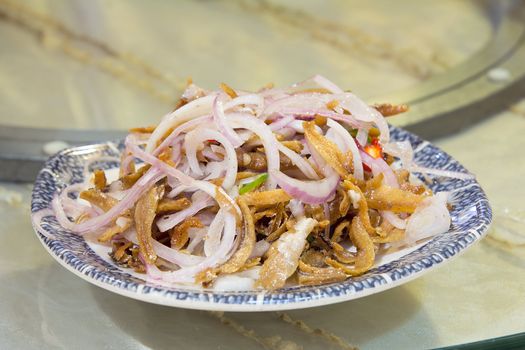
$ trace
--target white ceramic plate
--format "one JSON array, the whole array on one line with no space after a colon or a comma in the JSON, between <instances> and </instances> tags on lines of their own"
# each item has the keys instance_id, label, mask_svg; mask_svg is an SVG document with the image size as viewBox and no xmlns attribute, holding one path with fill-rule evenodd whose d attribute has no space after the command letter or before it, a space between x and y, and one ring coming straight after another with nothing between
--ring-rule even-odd
<instances>
[{"instance_id":1,"label":"white ceramic plate","mask_svg":"<svg viewBox=\"0 0 525 350\"><path fill-rule=\"evenodd\" d=\"M292 286L268 293L257 291L218 292L194 287L166 287L152 284L130 270L117 266L108 257L109 248L86 243L84 238L61 227L51 214L42 220L41 231L35 227L38 236L44 246L55 259L68 269L89 282L116 293L133 298L153 303L185 308L230 311L264 311L294 309L318 306L354 299L382 291L405 283L426 273L463 252L485 234L492 219L491 210L487 199L479 184L474 180L438 178L429 186L435 191L450 191L453 208L451 212L452 222L450 230L419 245L377 259L375 267L365 274L345 281L317 286ZM118 144L107 143L67 149L49 159L37 178L32 195L32 216L50 207L53 195L69 184L83 182L84 165L100 155L117 156ZM410 140L415 150L415 162L423 166L454 171L466 172L465 168L450 156L431 144L404 130L392 127L392 140ZM118 162L97 162L96 167L109 169L118 167Z\"/></svg>"}]
</instances>

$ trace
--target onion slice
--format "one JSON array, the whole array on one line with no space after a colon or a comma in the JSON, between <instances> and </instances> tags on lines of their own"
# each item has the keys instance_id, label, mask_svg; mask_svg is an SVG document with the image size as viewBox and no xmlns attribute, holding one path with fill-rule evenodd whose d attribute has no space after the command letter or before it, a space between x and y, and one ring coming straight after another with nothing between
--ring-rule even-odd
<instances>
[{"instance_id":1,"label":"onion slice","mask_svg":"<svg viewBox=\"0 0 525 350\"><path fill-rule=\"evenodd\" d=\"M213 254L205 258L197 264L174 271L161 271L154 265L147 265L147 273L149 277L155 280L160 280L169 283L195 283L195 276L200 272L208 268L216 267L221 263L225 262L231 254L234 243L234 239L236 235L236 221L235 216L226 211L225 216L223 233L221 241L218 247Z\"/></svg>"},{"instance_id":2,"label":"onion slice","mask_svg":"<svg viewBox=\"0 0 525 350\"><path fill-rule=\"evenodd\" d=\"M280 187L287 193L294 198L299 200L304 203L309 204L321 204L327 201L332 196L333 196L337 188L339 181L339 175L334 172L322 180L312 181L304 181L295 179L279 171L274 171L272 175L275 179Z\"/></svg>"},{"instance_id":3,"label":"onion slice","mask_svg":"<svg viewBox=\"0 0 525 350\"><path fill-rule=\"evenodd\" d=\"M194 265L199 263L203 261L204 257L193 255L183 253L169 247L155 240L152 240L152 244L153 248L159 257L164 259L181 267L185 267ZM135 229L129 229L124 235L125 238L134 243L138 245L138 241Z\"/></svg>"},{"instance_id":4,"label":"onion slice","mask_svg":"<svg viewBox=\"0 0 525 350\"><path fill-rule=\"evenodd\" d=\"M196 156L198 145L207 140L214 140L222 144L226 151L226 160L227 164L226 173L222 186L224 189L229 190L234 184L236 179L238 166L236 153L234 147L224 135L214 130L206 128L200 128L187 133L185 139L184 144L186 151L186 155L191 169L198 175L202 175L202 169L201 169Z\"/></svg>"},{"instance_id":5,"label":"onion slice","mask_svg":"<svg viewBox=\"0 0 525 350\"><path fill-rule=\"evenodd\" d=\"M267 160L267 169L270 177L266 183L268 189L274 189L276 185L275 180L271 174L276 171L279 171L280 167L279 146L277 141L270 128L262 121L252 116L247 115L243 116L235 115L231 115L229 119L235 128L242 128L250 130L259 136L264 147Z\"/></svg>"},{"instance_id":6,"label":"onion slice","mask_svg":"<svg viewBox=\"0 0 525 350\"><path fill-rule=\"evenodd\" d=\"M338 123L330 119L327 122L327 124L341 140L345 148L343 151L346 152L351 152L353 157L354 177L359 180L364 180L364 173L362 163L362 159L359 150L356 143L353 138L347 130L342 126Z\"/></svg>"},{"instance_id":7,"label":"onion slice","mask_svg":"<svg viewBox=\"0 0 525 350\"><path fill-rule=\"evenodd\" d=\"M215 99L213 103L213 118L215 123L219 129L235 148L239 147L243 144L243 140L237 135L226 119L223 104L221 100L222 94L219 94Z\"/></svg>"},{"instance_id":8,"label":"onion slice","mask_svg":"<svg viewBox=\"0 0 525 350\"><path fill-rule=\"evenodd\" d=\"M210 94L210 95L202 97L192 101L176 110L166 115L155 129L149 139L146 146L146 152L153 152L158 143L169 130L197 117L209 114L212 110L213 102L216 98L216 94Z\"/></svg>"},{"instance_id":9,"label":"onion slice","mask_svg":"<svg viewBox=\"0 0 525 350\"><path fill-rule=\"evenodd\" d=\"M397 179L391 167L381 158L374 158L364 151L365 150L360 149L360 152L363 162L368 165L371 169L374 176L376 176L381 173L384 175L384 179L386 184L391 187L395 188L399 188L399 183L398 185Z\"/></svg>"},{"instance_id":10,"label":"onion slice","mask_svg":"<svg viewBox=\"0 0 525 350\"><path fill-rule=\"evenodd\" d=\"M390 211L380 211L380 215L386 220L393 226L399 229L405 229L407 224L407 220L406 219L402 219L396 214Z\"/></svg>"}]
</instances>

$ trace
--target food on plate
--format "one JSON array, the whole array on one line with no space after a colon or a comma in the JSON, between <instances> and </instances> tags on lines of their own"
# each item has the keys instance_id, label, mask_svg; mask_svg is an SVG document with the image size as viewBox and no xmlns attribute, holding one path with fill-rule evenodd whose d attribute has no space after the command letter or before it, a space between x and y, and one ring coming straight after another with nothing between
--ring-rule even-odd
<instances>
[{"instance_id":1,"label":"food on plate","mask_svg":"<svg viewBox=\"0 0 525 350\"><path fill-rule=\"evenodd\" d=\"M389 127L385 118L406 111L408 106L386 104L368 105L351 92L345 92L322 76L317 76L287 88L266 87L255 93L234 89L225 84L215 91L207 91L193 84L188 86L175 110L164 117L157 126L131 129L118 158L118 171L96 168L96 163L86 166L86 182L69 186L54 196L52 208L58 221L64 228L111 248L110 256L117 264L145 274L150 281L162 284L199 284L214 288L276 290L290 283L309 285L336 282L364 274L373 268L377 254L388 245L409 245L428 237L446 232L451 224L446 193L433 193L413 172L468 179L473 175L420 167L413 161L413 148L408 141L391 142Z\"/></svg>"}]
</instances>

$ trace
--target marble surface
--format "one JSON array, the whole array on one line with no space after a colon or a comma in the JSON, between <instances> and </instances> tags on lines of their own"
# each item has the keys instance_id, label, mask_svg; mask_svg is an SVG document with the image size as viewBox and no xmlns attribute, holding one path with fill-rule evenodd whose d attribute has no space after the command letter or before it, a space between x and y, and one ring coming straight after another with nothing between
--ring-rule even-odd
<instances>
[{"instance_id":1,"label":"marble surface","mask_svg":"<svg viewBox=\"0 0 525 350\"><path fill-rule=\"evenodd\" d=\"M0 183L0 336L2 348L47 349L241 349L350 349L352 344L362 349L421 349L471 342L525 331L525 218L523 176L525 172L525 101L460 133L437 141L438 145L475 173L488 195L496 215L488 237L443 267L403 286L364 298L340 304L285 313L235 313L217 314L158 306L121 297L87 283L65 270L48 255L35 236L29 220L30 184ZM268 81L287 83L316 72L322 73L366 96L379 95L414 84L463 60L478 49L490 35L490 28L480 16L480 10L470 2L441 1L422 9L409 0L393 7L388 1L378 1L356 12L356 2L331 1L328 7L315 2L286 1L288 11L254 7L254 2L179 1L176 6L160 1L145 4L137 1L92 1L90 7L79 1L28 1L34 11L56 16L69 25L137 54L177 80L192 75L196 81L210 87L223 80L251 89ZM0 123L9 124L55 127L110 128L154 123L170 106L170 102L96 67L71 58L58 47L53 32L44 42L21 27L3 20L0 24L0 46L10 49L0 51ZM340 49L323 45L322 34L309 32L303 23L293 23L294 11L315 17L317 28L325 28L327 21L339 24L329 29L338 33L359 29L353 44L360 55L349 54L347 45ZM395 42L395 47L414 51L421 69L406 68L391 56L383 56L377 50L384 42ZM461 7L449 16L433 16L451 6ZM447 21L448 34L436 29L438 20ZM158 91L168 92L176 84L159 83ZM254 42L258 43L249 50L236 50ZM413 21L393 26L394 19ZM422 28L415 36L410 24ZM408 12L421 14L415 20ZM186 35L172 37L183 30Z\"/></svg>"}]
</instances>

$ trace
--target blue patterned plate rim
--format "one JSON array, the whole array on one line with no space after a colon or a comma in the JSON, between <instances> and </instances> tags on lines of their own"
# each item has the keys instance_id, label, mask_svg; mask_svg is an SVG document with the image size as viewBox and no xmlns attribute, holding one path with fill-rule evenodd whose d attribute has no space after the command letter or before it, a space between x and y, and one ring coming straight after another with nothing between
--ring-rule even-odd
<instances>
[{"instance_id":1,"label":"blue patterned plate rim","mask_svg":"<svg viewBox=\"0 0 525 350\"><path fill-rule=\"evenodd\" d=\"M91 283L108 290L128 297L152 303L183 308L222 311L269 311L305 308L325 305L355 299L389 289L415 279L461 254L485 235L492 220L492 213L487 197L476 179L466 180L436 178L430 186L433 191L451 191L453 208L451 212L452 222L451 229L446 233L433 237L419 247L389 262L377 266L364 275L339 282L316 286L291 286L272 292L250 291L224 292L195 288L155 285L100 256L88 245L83 237L70 232L59 225L53 215L45 216L40 228L33 226L42 244L56 260L70 271ZM103 156L117 156L122 143L109 142L100 144L77 147L64 150L50 158L38 175L33 189L31 208L32 215L40 210L50 208L53 195L68 184L82 182L84 166L93 158ZM403 129L391 126L391 139L397 141L409 140L415 150L415 162L423 166L452 171L468 172L463 166L449 155L430 143ZM115 161L101 161L95 166L109 169L119 166Z\"/></svg>"}]
</instances>

